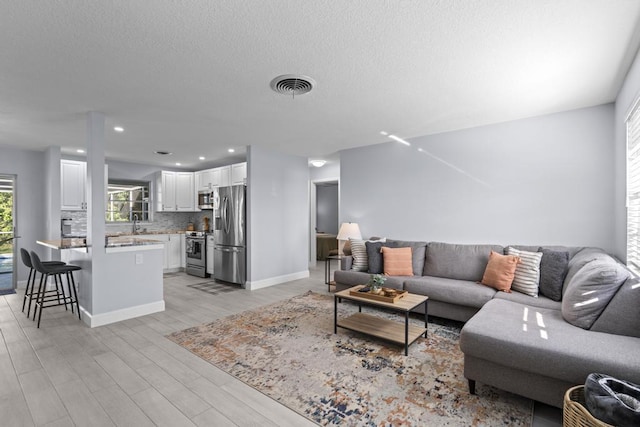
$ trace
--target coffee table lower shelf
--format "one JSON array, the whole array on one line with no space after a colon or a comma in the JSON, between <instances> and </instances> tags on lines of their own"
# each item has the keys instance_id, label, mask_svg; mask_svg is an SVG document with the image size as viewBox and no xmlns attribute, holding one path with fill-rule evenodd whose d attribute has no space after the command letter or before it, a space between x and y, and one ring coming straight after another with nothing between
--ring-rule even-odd
<instances>
[{"instance_id":1,"label":"coffee table lower shelf","mask_svg":"<svg viewBox=\"0 0 640 427\"><path fill-rule=\"evenodd\" d=\"M425 334L426 328L413 325L408 325L408 336L405 338L405 324L395 321L359 312L348 317L339 319L335 326L369 335L402 345L406 347Z\"/></svg>"}]
</instances>

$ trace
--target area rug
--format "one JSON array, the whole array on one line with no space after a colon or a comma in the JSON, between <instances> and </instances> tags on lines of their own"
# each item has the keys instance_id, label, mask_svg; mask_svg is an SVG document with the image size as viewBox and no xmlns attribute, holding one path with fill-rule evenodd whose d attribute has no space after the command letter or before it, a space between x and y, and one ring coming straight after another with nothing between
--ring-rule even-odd
<instances>
[{"instance_id":1,"label":"area rug","mask_svg":"<svg viewBox=\"0 0 640 427\"><path fill-rule=\"evenodd\" d=\"M171 334L168 338L261 392L308 418L322 425L369 426L525 426L531 425L532 401L482 384L477 384L475 396L468 393L467 382L463 375L463 355L458 346L460 329L457 324L429 323L427 339L421 338L409 347L409 356L404 356L403 347L338 328L338 334L333 334L333 300L331 296L310 292L304 295ZM358 309L353 304L343 303L339 305L339 316L346 316ZM404 317L364 307L362 311L403 321ZM417 317L412 322L424 325L424 320Z\"/></svg>"}]
</instances>

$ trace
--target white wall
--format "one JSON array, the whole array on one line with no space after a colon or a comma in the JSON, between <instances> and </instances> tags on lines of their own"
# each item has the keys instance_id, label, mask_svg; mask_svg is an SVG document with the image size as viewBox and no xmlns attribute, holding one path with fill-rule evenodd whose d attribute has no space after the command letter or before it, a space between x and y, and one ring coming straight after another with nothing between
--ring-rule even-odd
<instances>
[{"instance_id":1,"label":"white wall","mask_svg":"<svg viewBox=\"0 0 640 427\"><path fill-rule=\"evenodd\" d=\"M614 231L615 239L615 243L614 254L622 260L626 262L626 230L627 226L626 211L626 119L633 105L640 97L640 52L636 57L617 96L615 106L615 222L615 227Z\"/></svg>"},{"instance_id":2,"label":"white wall","mask_svg":"<svg viewBox=\"0 0 640 427\"><path fill-rule=\"evenodd\" d=\"M404 239L468 243L590 245L612 250L614 246L613 231L613 192L614 188L613 135L614 107L610 104L595 107L412 139L410 147L394 142L341 151L341 220L358 222L364 236L376 235Z\"/></svg>"},{"instance_id":3,"label":"white wall","mask_svg":"<svg viewBox=\"0 0 640 427\"><path fill-rule=\"evenodd\" d=\"M309 170L306 158L283 154L258 146L249 146L247 150L248 172L247 183L248 248L247 261L247 289L254 289L308 276L309 214L308 190Z\"/></svg>"},{"instance_id":4,"label":"white wall","mask_svg":"<svg viewBox=\"0 0 640 427\"><path fill-rule=\"evenodd\" d=\"M47 260L47 254L43 247L36 244L36 240L41 240L47 238L46 229L45 171L44 152L25 150L9 147L0 147L0 174L17 175L16 184L15 199L17 207L16 211L18 232L21 238L17 240L18 247L36 251L40 255ZM18 281L26 281L29 271L22 263L18 251L16 261L18 265L17 276Z\"/></svg>"},{"instance_id":5,"label":"white wall","mask_svg":"<svg viewBox=\"0 0 640 427\"><path fill-rule=\"evenodd\" d=\"M338 231L338 211L339 207L338 202L338 184L316 185L316 198L317 202L316 207L316 227L318 231L337 235Z\"/></svg>"}]
</instances>

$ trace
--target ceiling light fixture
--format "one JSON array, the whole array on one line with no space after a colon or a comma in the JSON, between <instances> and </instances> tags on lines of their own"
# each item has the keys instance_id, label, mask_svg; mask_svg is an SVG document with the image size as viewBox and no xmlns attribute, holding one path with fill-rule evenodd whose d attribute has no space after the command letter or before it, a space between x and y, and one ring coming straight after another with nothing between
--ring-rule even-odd
<instances>
[{"instance_id":1,"label":"ceiling light fixture","mask_svg":"<svg viewBox=\"0 0 640 427\"><path fill-rule=\"evenodd\" d=\"M177 166L181 166L181 163L177 162L174 164Z\"/></svg>"},{"instance_id":2,"label":"ceiling light fixture","mask_svg":"<svg viewBox=\"0 0 640 427\"><path fill-rule=\"evenodd\" d=\"M77 149L77 151L76 149L77 153L85 153L85 150L81 149Z\"/></svg>"},{"instance_id":3,"label":"ceiling light fixture","mask_svg":"<svg viewBox=\"0 0 640 427\"><path fill-rule=\"evenodd\" d=\"M203 156L199 156L199 160L205 160L205 157Z\"/></svg>"},{"instance_id":4,"label":"ceiling light fixture","mask_svg":"<svg viewBox=\"0 0 640 427\"><path fill-rule=\"evenodd\" d=\"M386 136L390 135L387 133L389 132L384 131L381 131L380 134Z\"/></svg>"},{"instance_id":5,"label":"ceiling light fixture","mask_svg":"<svg viewBox=\"0 0 640 427\"><path fill-rule=\"evenodd\" d=\"M154 151L155 154L161 155L165 156L163 155L171 155L172 153L172 152L161 150L157 150L159 151Z\"/></svg>"},{"instance_id":6,"label":"ceiling light fixture","mask_svg":"<svg viewBox=\"0 0 640 427\"><path fill-rule=\"evenodd\" d=\"M394 140L405 145L410 146L411 144L407 141L394 135L391 134L387 136L389 137L389 138Z\"/></svg>"},{"instance_id":7,"label":"ceiling light fixture","mask_svg":"<svg viewBox=\"0 0 640 427\"><path fill-rule=\"evenodd\" d=\"M124 132L124 128L120 126L116 126L113 128L115 132L119 132L120 133Z\"/></svg>"},{"instance_id":8,"label":"ceiling light fixture","mask_svg":"<svg viewBox=\"0 0 640 427\"><path fill-rule=\"evenodd\" d=\"M234 153L235 151L235 149L231 148L229 149L228 150L229 153Z\"/></svg>"},{"instance_id":9,"label":"ceiling light fixture","mask_svg":"<svg viewBox=\"0 0 640 427\"><path fill-rule=\"evenodd\" d=\"M319 168L325 165L326 163L326 161L324 160L313 160L309 162L311 163L310 164L315 167Z\"/></svg>"}]
</instances>

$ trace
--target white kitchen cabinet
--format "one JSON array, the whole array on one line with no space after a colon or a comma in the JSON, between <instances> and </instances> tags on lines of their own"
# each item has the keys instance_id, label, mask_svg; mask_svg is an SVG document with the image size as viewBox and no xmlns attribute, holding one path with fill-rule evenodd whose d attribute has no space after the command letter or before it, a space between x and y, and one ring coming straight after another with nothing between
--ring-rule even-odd
<instances>
[{"instance_id":1,"label":"white kitchen cabinet","mask_svg":"<svg viewBox=\"0 0 640 427\"><path fill-rule=\"evenodd\" d=\"M231 164L231 185L246 184L247 170L247 162L235 164Z\"/></svg>"},{"instance_id":2,"label":"white kitchen cabinet","mask_svg":"<svg viewBox=\"0 0 640 427\"><path fill-rule=\"evenodd\" d=\"M156 178L156 210L168 212L183 211L195 211L195 200L194 196L195 192L194 176L194 172L184 172L160 171Z\"/></svg>"},{"instance_id":3,"label":"white kitchen cabinet","mask_svg":"<svg viewBox=\"0 0 640 427\"><path fill-rule=\"evenodd\" d=\"M225 166L221 167L216 169L218 169L220 173L219 186L223 187L231 185L231 166Z\"/></svg>"},{"instance_id":4,"label":"white kitchen cabinet","mask_svg":"<svg viewBox=\"0 0 640 427\"><path fill-rule=\"evenodd\" d=\"M165 251L166 249L168 258L167 260L167 269L170 271L179 271L181 267L182 261L182 256L184 252L182 244L182 239L185 235L177 234L170 234L168 237L168 245L165 246Z\"/></svg>"},{"instance_id":5,"label":"white kitchen cabinet","mask_svg":"<svg viewBox=\"0 0 640 427\"><path fill-rule=\"evenodd\" d=\"M86 162L67 160L61 160L61 210L87 210L86 191Z\"/></svg>"},{"instance_id":6,"label":"white kitchen cabinet","mask_svg":"<svg viewBox=\"0 0 640 427\"><path fill-rule=\"evenodd\" d=\"M206 240L206 273L210 274L213 278L214 268L214 244L215 240L213 235L207 235Z\"/></svg>"}]
</instances>

